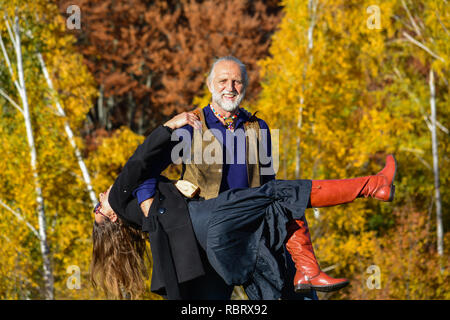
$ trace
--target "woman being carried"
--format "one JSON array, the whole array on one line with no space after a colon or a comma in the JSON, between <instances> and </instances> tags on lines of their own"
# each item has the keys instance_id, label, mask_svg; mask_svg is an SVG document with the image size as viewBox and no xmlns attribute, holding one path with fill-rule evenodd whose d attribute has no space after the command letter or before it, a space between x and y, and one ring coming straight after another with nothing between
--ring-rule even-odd
<instances>
[{"instance_id":1,"label":"woman being carried","mask_svg":"<svg viewBox=\"0 0 450 320\"><path fill-rule=\"evenodd\" d=\"M125 292L136 298L145 290L144 282L148 274L144 264L146 231L149 235L153 259L152 286L151 291L172 299L195 299L195 280L204 274L200 256L204 254L217 273L230 285L243 285L249 299L278 299L285 284L286 257L284 250L284 245L293 259L297 271L294 280L294 290L302 292L314 289L320 291L335 291L347 285L347 280L328 277L308 254L313 254L312 245L303 234L304 212L307 207L325 207L348 203L360 197L370 197L383 201L393 201L395 188L393 184L396 170L396 160L391 154L387 156L385 168L375 175L344 180L272 180L257 188L234 189L223 192L217 198L206 200L196 198L188 199L182 195L172 182L161 176L155 183L155 195L140 206L132 193L147 178L153 167L157 167L161 154L168 151L172 130L164 125L155 129L137 149L111 187L99 196L100 202L95 209L91 279L95 287L100 286L106 293L118 298ZM181 127L187 123L180 123L176 127ZM312 246L306 251L305 246Z\"/></svg>"}]
</instances>

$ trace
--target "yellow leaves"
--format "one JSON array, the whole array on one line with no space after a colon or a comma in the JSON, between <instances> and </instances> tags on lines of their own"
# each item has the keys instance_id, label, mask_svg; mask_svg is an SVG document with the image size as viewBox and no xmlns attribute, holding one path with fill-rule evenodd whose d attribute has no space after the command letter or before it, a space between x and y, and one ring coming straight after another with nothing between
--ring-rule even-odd
<instances>
[{"instance_id":1,"label":"yellow leaves","mask_svg":"<svg viewBox=\"0 0 450 320\"><path fill-rule=\"evenodd\" d=\"M393 213L397 220L396 227L385 237L376 243L372 258L366 261L375 265L380 269L381 285L378 290L368 290L366 286L356 287L355 291L349 293L348 298L353 299L363 294L368 294L367 298L374 299L445 299L449 277L448 269L441 273L439 269L439 259L437 259L435 250L430 249L430 230L427 226L430 222L426 219L426 214L417 212L398 211ZM358 274L357 279L368 278L368 274ZM448 266L448 256L445 256L443 263Z\"/></svg>"},{"instance_id":2,"label":"yellow leaves","mask_svg":"<svg viewBox=\"0 0 450 320\"><path fill-rule=\"evenodd\" d=\"M100 147L89 157L87 165L91 173L93 179L94 189L98 192L103 192L112 184L122 168L139 144L143 142L144 138L145 137L134 134L128 127L122 127L114 133L111 137L103 138Z\"/></svg>"},{"instance_id":3,"label":"yellow leaves","mask_svg":"<svg viewBox=\"0 0 450 320\"><path fill-rule=\"evenodd\" d=\"M407 2L413 12L424 25L420 27L422 37L408 30L446 61L431 59L428 53L406 41L399 41L399 36L410 22L401 1L357 1L351 2L340 0L318 1L315 24L311 24L314 15L308 8L309 1L286 0L284 4L284 16L277 33L272 37L271 56L260 62L263 89L258 100L252 108L261 112L261 116L270 120L269 124L272 129L280 129L280 161L282 178L295 178L296 157L300 156L301 178L328 179L340 179L374 174L382 168L385 154L395 153L400 164L397 180L396 203L375 205L370 201L360 199L345 206L320 209L320 220L309 218L316 250L323 265L339 264L338 273L344 271L345 276L360 280L369 264L378 263L385 249L378 247L377 240L385 239L381 228L373 230L373 219L389 225L391 218L389 213L405 201L414 203L416 207L428 210L433 192L430 134L424 120L429 113L428 67L436 71L440 93L437 102L441 120L448 126L448 83L441 79L448 79L449 36L442 26L448 26L448 10L437 8L439 1ZM351 298L372 297L404 297L404 287L397 285L394 278L389 278L389 271L384 271L383 281L391 286L390 293L385 295L367 294L367 288L355 289ZM380 12L381 29L368 28L369 13L365 10L370 6L377 6ZM440 153L441 181L448 181L448 160L441 155L448 151L447 143L443 142ZM398 253L385 269L393 268L395 276L400 278L405 259ZM421 253L415 256L413 263L419 263L427 254ZM403 229L404 234L413 235L415 231ZM442 283L442 279L435 277L433 283ZM313 38L308 38L308 31L312 29ZM420 296L417 289L410 296ZM436 294L430 290L426 293L431 297ZM298 108L303 107L301 119ZM297 148L298 136L302 145ZM442 134L442 142L449 138ZM437 258L430 257L434 264ZM441 24L436 15L441 17Z\"/></svg>"},{"instance_id":4,"label":"yellow leaves","mask_svg":"<svg viewBox=\"0 0 450 320\"><path fill-rule=\"evenodd\" d=\"M195 96L193 99L193 100L192 104L198 108L202 108L210 103L211 99L211 94L207 86L205 85L203 89L203 92L201 96Z\"/></svg>"},{"instance_id":5,"label":"yellow leaves","mask_svg":"<svg viewBox=\"0 0 450 320\"><path fill-rule=\"evenodd\" d=\"M74 156L74 151L69 143L63 124L68 119L72 129L76 134L90 107L90 102L95 95L95 87L91 77L83 65L81 58L71 46L74 42L73 36L63 33L64 24L60 16L56 5L47 1L8 1L4 7L11 20L17 7L21 31L32 30L33 40L22 32L23 44L24 72L37 154L39 179L43 193L49 243L53 259L56 293L57 299L60 288L65 286L67 264L78 264L84 277L84 289L77 292L79 297L91 291L87 279L90 250L91 208L87 199L86 186L80 177L81 173ZM25 132L24 119L19 112L0 98L2 116L0 118L0 153L3 157L0 163L0 186L2 190L0 198L27 221L38 230L35 189L30 164L30 155ZM39 290L41 286L42 262L38 241L35 236L23 223L4 208L0 208L0 232L3 236L0 240L3 257L10 257L0 264L0 296L4 298L41 298ZM35 50L41 50L56 91L50 92L37 59ZM15 101L21 102L9 76L1 62L3 78L2 86ZM67 119L57 115L54 98L58 98L67 114ZM11 42L6 43L8 52L12 52ZM1 23L2 36L6 34L3 23ZM13 59L13 68L17 68ZM82 142L77 141L81 148Z\"/></svg>"}]
</instances>

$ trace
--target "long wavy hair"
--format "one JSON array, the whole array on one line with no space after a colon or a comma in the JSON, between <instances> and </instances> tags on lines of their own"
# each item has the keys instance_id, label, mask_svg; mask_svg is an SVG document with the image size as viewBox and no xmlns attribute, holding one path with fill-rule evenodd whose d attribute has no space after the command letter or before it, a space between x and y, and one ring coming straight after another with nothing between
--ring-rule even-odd
<instances>
[{"instance_id":1,"label":"long wavy hair","mask_svg":"<svg viewBox=\"0 0 450 320\"><path fill-rule=\"evenodd\" d=\"M105 219L105 221L99 224L94 222L92 238L93 245L90 280L95 288L100 287L104 292L108 298L121 299L127 298L136 299L140 298L146 289L145 282L148 277L147 267L145 261L150 261L146 245L146 234L140 231L126 225L118 218L115 222Z\"/></svg>"}]
</instances>

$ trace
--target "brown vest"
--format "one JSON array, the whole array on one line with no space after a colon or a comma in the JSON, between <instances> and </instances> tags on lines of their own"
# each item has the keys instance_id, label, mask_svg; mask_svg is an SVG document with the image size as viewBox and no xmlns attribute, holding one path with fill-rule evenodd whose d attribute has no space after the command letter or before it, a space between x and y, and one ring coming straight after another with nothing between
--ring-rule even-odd
<instances>
[{"instance_id":1,"label":"brown vest","mask_svg":"<svg viewBox=\"0 0 450 320\"><path fill-rule=\"evenodd\" d=\"M210 199L218 196L222 179L223 163L223 147L206 125L205 116L202 109L197 109L192 112L198 115L202 124L202 131L197 130L193 130L194 133L192 138L190 163L183 163L184 168L184 173L182 179L186 180L200 187L200 196L206 199ZM257 187L261 185L260 166L258 148L260 136L260 128L256 116L252 115L250 119L244 123L246 149L245 162L246 160L249 187ZM205 153L212 157L204 157ZM215 163L218 159L219 163Z\"/></svg>"}]
</instances>

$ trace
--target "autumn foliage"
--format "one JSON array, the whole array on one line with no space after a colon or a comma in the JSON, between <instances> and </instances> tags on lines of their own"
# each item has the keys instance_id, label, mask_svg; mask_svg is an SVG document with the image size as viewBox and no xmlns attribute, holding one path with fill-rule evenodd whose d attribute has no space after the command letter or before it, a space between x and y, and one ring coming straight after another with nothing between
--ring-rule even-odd
<instances>
[{"instance_id":1,"label":"autumn foliage","mask_svg":"<svg viewBox=\"0 0 450 320\"><path fill-rule=\"evenodd\" d=\"M192 99L203 92L205 77L214 58L229 55L236 55L249 66L251 82L249 90L249 97L255 97L259 88L257 61L267 55L270 38L279 20L280 9L276 1L221 1L217 0L195 1L188 0L156 1L132 0L128 1L80 0L73 1L60 0L61 13L65 13L66 6L74 4L79 6L83 15L81 31L72 31L78 40L77 47L89 69L96 79L100 94L99 99L89 115L97 128L116 128L121 125L127 125L134 131L140 133L153 128L169 115L192 109Z\"/></svg>"},{"instance_id":2,"label":"autumn foliage","mask_svg":"<svg viewBox=\"0 0 450 320\"><path fill-rule=\"evenodd\" d=\"M0 7L12 24L17 14L22 38L24 76L37 155L38 176L41 182L56 299L96 299L104 297L88 283L92 225L92 205L86 184L64 126L68 123L88 169L95 193L103 191L111 184L133 151L144 139L144 133L175 113L206 104L210 100L204 80L215 57L234 55L247 65L251 80L244 106L264 119L272 129L279 129L279 140L273 143L280 149L278 179L341 179L374 174L383 167L386 154L395 153L398 163L395 202L383 203L370 199L360 199L342 206L306 210L315 251L322 268L332 276L350 278L350 286L333 294L321 294L320 299L449 299L449 182L449 128L450 12L448 3L438 0L417 1L405 0L375 1L319 0L250 1L186 0L156 1L132 0L71 0L47 1L0 0ZM4 17L0 21L0 33L4 46L0 52L0 186L0 299L44 299L43 263L38 237L33 230L38 228L37 204L23 116L14 104L21 101L15 83L19 77L15 49ZM440 191L444 229L444 255L438 255L434 167L431 142L430 83L435 86ZM81 29L69 30L66 25L68 5L78 5L81 13ZM53 91L48 87L37 55L41 52L54 85ZM55 101L60 102L66 113L62 117L55 109ZM72 286L78 272L81 288ZM149 292L146 299L160 299ZM9 55L11 68L3 56ZM178 173L170 170L172 179Z\"/></svg>"},{"instance_id":3,"label":"autumn foliage","mask_svg":"<svg viewBox=\"0 0 450 320\"><path fill-rule=\"evenodd\" d=\"M374 6L372 1L335 1L283 1L284 17L272 39L269 57L261 61L262 90L259 99L252 107L260 111L272 129L280 128L280 178L342 179L375 174L383 167L386 154L395 153L399 166L396 178L396 197L393 204L357 199L354 203L336 207L318 209L307 214L312 230L316 251L323 268L331 268L330 275L351 277L351 287L326 297L395 299L448 298L448 243L443 257L438 257L435 252L437 239L430 239L430 234L436 234L436 227L430 126L430 71L440 76L435 80L439 121L446 123L438 133L440 145L441 193L448 195L448 133L448 89L449 45L445 22L449 12L440 1L415 2L391 1ZM371 276L365 272L370 265L378 265L382 274L381 290L370 290L364 283ZM445 224L448 230L448 196L442 196ZM380 15L379 27L373 18L377 9ZM396 247L397 243L408 240L408 247Z\"/></svg>"}]
</instances>

